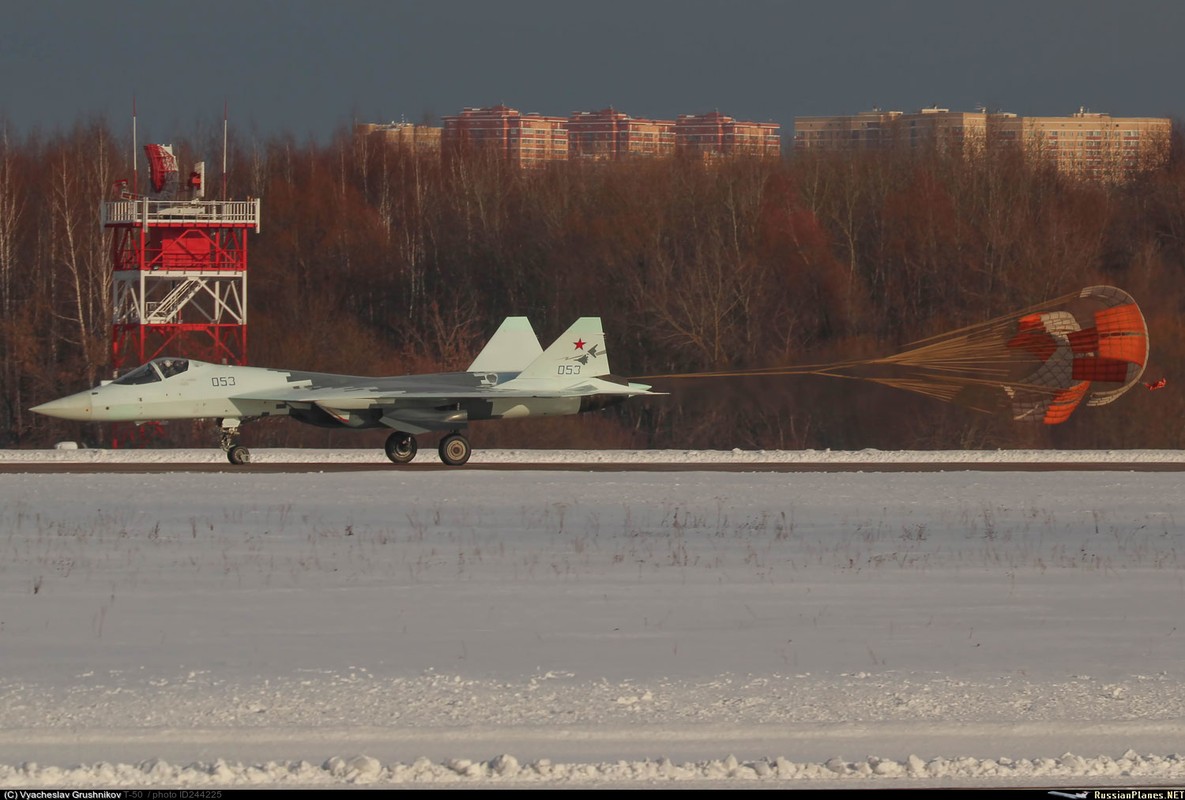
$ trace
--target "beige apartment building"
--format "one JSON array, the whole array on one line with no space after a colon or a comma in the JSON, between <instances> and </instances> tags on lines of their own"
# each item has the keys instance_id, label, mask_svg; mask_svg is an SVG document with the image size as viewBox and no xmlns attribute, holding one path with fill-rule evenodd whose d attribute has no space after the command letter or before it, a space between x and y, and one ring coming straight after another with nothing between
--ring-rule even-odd
<instances>
[{"instance_id":1,"label":"beige apartment building","mask_svg":"<svg viewBox=\"0 0 1185 800\"><path fill-rule=\"evenodd\" d=\"M908 113L876 109L847 116L795 118L794 150L874 150L902 147L917 149L927 147L959 151L969 156L982 152L987 146L1020 145L1027 156L1052 160L1063 173L1085 178L1121 181L1138 171L1163 165L1168 159L1172 120L1152 117L1123 118L1082 110L1067 117L1023 117L1010 113L980 111L972 112L952 112L948 109L935 107Z\"/></svg>"},{"instance_id":2,"label":"beige apartment building","mask_svg":"<svg viewBox=\"0 0 1185 800\"><path fill-rule=\"evenodd\" d=\"M851 116L799 117L795 120L794 150L878 150L899 146L920 147L930 143L946 148L973 150L985 144L990 123L994 132L1003 133L1007 139L1012 133L1002 131L1000 124L1016 118L1016 114L979 112L952 112L945 108L931 107L912 113L874 109Z\"/></svg>"},{"instance_id":3,"label":"beige apartment building","mask_svg":"<svg viewBox=\"0 0 1185 800\"><path fill-rule=\"evenodd\" d=\"M1081 110L1070 117L1023 117L1018 135L1027 153L1055 161L1059 169L1066 174L1108 180L1122 180L1139 171L1158 168L1166 164L1169 156L1172 127L1170 118L1122 118Z\"/></svg>"}]
</instances>

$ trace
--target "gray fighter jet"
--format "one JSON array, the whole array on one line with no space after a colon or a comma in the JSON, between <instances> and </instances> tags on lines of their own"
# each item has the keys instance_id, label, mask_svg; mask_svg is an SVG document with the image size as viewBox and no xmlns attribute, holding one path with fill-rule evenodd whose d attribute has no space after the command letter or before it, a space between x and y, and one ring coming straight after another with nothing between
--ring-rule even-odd
<instances>
[{"instance_id":1,"label":"gray fighter jet","mask_svg":"<svg viewBox=\"0 0 1185 800\"><path fill-rule=\"evenodd\" d=\"M385 453L394 463L409 463L417 454L416 435L436 431L449 431L439 442L439 458L447 465L460 466L470 460L471 445L461 431L470 421L535 416L572 415L616 405L633 396L663 394L611 374L600 317L581 317L544 352L526 317L508 317L465 372L379 377L365 377L214 364L183 358L160 357L100 386L34 407L33 412L64 419L87 421L155 421L211 418L220 420L222 447L232 465L249 463L250 452L238 442L241 421L285 414L307 424L328 427L393 429L385 444Z\"/></svg>"}]
</instances>

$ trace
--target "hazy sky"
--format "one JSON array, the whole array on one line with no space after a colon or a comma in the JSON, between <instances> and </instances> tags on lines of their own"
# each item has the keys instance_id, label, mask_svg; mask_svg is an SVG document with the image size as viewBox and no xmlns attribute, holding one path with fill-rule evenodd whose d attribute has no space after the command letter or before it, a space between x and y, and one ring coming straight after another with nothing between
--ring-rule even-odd
<instances>
[{"instance_id":1,"label":"hazy sky","mask_svg":"<svg viewBox=\"0 0 1185 800\"><path fill-rule=\"evenodd\" d=\"M437 0L248 0L63 2L0 0L0 119L20 135L36 129L52 132L97 115L129 129L134 95L142 142L219 130L225 101L233 128L246 136L284 133L323 140L356 121L422 120L500 101L525 112L560 115L612 106L633 116L665 118L717 109L736 118L781 123L788 135L795 116L852 113L874 107L907 111L933 105L968 111L980 106L1030 115L1063 115L1084 107L1117 115L1185 117L1184 3L1177 0L940 0L835 0L803 2L764 0Z\"/></svg>"}]
</instances>

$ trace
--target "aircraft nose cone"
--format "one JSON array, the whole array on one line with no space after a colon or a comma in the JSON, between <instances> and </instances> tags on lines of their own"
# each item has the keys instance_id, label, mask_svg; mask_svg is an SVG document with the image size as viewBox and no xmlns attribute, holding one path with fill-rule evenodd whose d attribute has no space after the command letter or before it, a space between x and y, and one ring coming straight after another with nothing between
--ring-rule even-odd
<instances>
[{"instance_id":1,"label":"aircraft nose cone","mask_svg":"<svg viewBox=\"0 0 1185 800\"><path fill-rule=\"evenodd\" d=\"M77 394L51 401L31 408L32 412L63 419L85 421L91 419L91 405L89 393L85 394Z\"/></svg>"}]
</instances>

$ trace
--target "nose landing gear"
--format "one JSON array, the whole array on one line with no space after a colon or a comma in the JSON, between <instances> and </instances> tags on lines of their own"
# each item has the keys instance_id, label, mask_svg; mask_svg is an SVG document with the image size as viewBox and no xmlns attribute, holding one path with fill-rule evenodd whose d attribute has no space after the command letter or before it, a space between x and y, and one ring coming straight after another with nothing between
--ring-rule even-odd
<instances>
[{"instance_id":1,"label":"nose landing gear","mask_svg":"<svg viewBox=\"0 0 1185 800\"><path fill-rule=\"evenodd\" d=\"M221 419L220 424L220 444L230 463L234 465L243 465L250 462L250 451L245 447L238 444L238 440L240 432L240 419Z\"/></svg>"}]
</instances>

